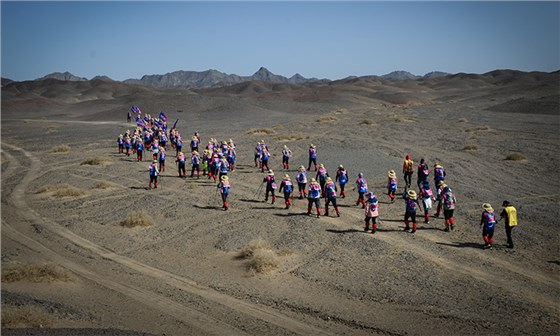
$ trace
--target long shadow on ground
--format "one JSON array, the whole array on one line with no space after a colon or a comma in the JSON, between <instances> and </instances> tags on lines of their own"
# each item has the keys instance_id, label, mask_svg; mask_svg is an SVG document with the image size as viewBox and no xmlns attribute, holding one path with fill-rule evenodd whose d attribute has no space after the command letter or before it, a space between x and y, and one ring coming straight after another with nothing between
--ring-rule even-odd
<instances>
[{"instance_id":1,"label":"long shadow on ground","mask_svg":"<svg viewBox=\"0 0 560 336\"><path fill-rule=\"evenodd\" d=\"M456 242L448 243L440 242L436 242L436 244L441 245L459 248L471 248L482 249L484 246L485 245L480 243L466 242Z\"/></svg>"}]
</instances>

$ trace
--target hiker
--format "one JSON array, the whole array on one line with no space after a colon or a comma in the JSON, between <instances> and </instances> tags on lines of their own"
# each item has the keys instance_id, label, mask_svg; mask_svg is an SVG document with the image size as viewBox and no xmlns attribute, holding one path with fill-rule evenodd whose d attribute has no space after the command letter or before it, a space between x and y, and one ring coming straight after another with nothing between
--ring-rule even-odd
<instances>
[{"instance_id":1,"label":"hiker","mask_svg":"<svg viewBox=\"0 0 560 336\"><path fill-rule=\"evenodd\" d=\"M311 178L310 180L308 196L308 204L307 215L311 214L312 207L314 203L316 208L317 212L317 218L321 217L320 216L320 206L321 188L319 184L316 180L315 178Z\"/></svg>"},{"instance_id":2,"label":"hiker","mask_svg":"<svg viewBox=\"0 0 560 336\"><path fill-rule=\"evenodd\" d=\"M185 161L186 159L183 153L181 152L179 152L175 162L178 163L178 169L179 177L185 177L186 175Z\"/></svg>"},{"instance_id":3,"label":"hiker","mask_svg":"<svg viewBox=\"0 0 560 336\"><path fill-rule=\"evenodd\" d=\"M157 179L158 177L159 171L157 167L157 160L153 160L152 164L149 167L149 173L150 177L149 188L152 188L152 183L154 183L154 188L156 188L158 187L158 183Z\"/></svg>"},{"instance_id":4,"label":"hiker","mask_svg":"<svg viewBox=\"0 0 560 336\"><path fill-rule=\"evenodd\" d=\"M272 200L271 204L275 203L276 196L275 195L275 191L277 187L274 174L272 170L270 168L267 173L267 176L262 181L267 183L266 184L265 202L269 201L268 200L269 193L271 194Z\"/></svg>"},{"instance_id":5,"label":"hiker","mask_svg":"<svg viewBox=\"0 0 560 336\"><path fill-rule=\"evenodd\" d=\"M129 112L127 112L127 122L131 122L131 113Z\"/></svg>"},{"instance_id":6,"label":"hiker","mask_svg":"<svg viewBox=\"0 0 560 336\"><path fill-rule=\"evenodd\" d=\"M228 142L228 146L232 148L233 149L237 148L236 147L236 146L233 140L230 138Z\"/></svg>"},{"instance_id":7,"label":"hiker","mask_svg":"<svg viewBox=\"0 0 560 336\"><path fill-rule=\"evenodd\" d=\"M296 178L298 184L299 198L300 199L304 198L302 197L307 197L306 193L307 175L305 168L302 164L299 168Z\"/></svg>"},{"instance_id":8,"label":"hiker","mask_svg":"<svg viewBox=\"0 0 560 336\"><path fill-rule=\"evenodd\" d=\"M209 179L212 178L216 181L219 173L220 171L221 160L218 155L217 153L213 154L212 160L210 166L210 170Z\"/></svg>"},{"instance_id":9,"label":"hiker","mask_svg":"<svg viewBox=\"0 0 560 336\"><path fill-rule=\"evenodd\" d=\"M437 162L434 166L434 185L436 185L437 186L440 181L444 181L446 174L446 173L443 167L438 163Z\"/></svg>"},{"instance_id":10,"label":"hiker","mask_svg":"<svg viewBox=\"0 0 560 336\"><path fill-rule=\"evenodd\" d=\"M228 146L227 155L226 153L228 164L229 162L230 170L230 171L234 171L235 169L235 162L236 156L235 145L234 145L232 140L230 138L230 143Z\"/></svg>"},{"instance_id":11,"label":"hiker","mask_svg":"<svg viewBox=\"0 0 560 336\"><path fill-rule=\"evenodd\" d=\"M220 149L223 156L227 155L228 147L228 145L226 141L222 141L222 143Z\"/></svg>"},{"instance_id":12,"label":"hiker","mask_svg":"<svg viewBox=\"0 0 560 336\"><path fill-rule=\"evenodd\" d=\"M196 170L198 180L200 177L200 156L198 152L197 151L193 151L192 153L191 160L191 165L192 165L190 177L193 179L195 170Z\"/></svg>"},{"instance_id":13,"label":"hiker","mask_svg":"<svg viewBox=\"0 0 560 336\"><path fill-rule=\"evenodd\" d=\"M446 227L444 231L448 232L455 229L455 223L453 215L456 203L456 199L451 189L447 186L445 186L442 191L442 198L444 214L445 222Z\"/></svg>"},{"instance_id":14,"label":"hiker","mask_svg":"<svg viewBox=\"0 0 560 336\"><path fill-rule=\"evenodd\" d=\"M124 144L126 151L126 155L129 156L130 156L131 142L131 141L130 137L126 136L124 140Z\"/></svg>"},{"instance_id":15,"label":"hiker","mask_svg":"<svg viewBox=\"0 0 560 336\"><path fill-rule=\"evenodd\" d=\"M192 136L190 144L191 150L191 152L198 151L199 143L199 141L197 137L196 136Z\"/></svg>"},{"instance_id":16,"label":"hiker","mask_svg":"<svg viewBox=\"0 0 560 336\"><path fill-rule=\"evenodd\" d=\"M270 169L268 163L270 155L270 154L266 146L263 146L261 150L261 155L260 159L261 163L261 171L264 172L266 167L267 170Z\"/></svg>"},{"instance_id":17,"label":"hiker","mask_svg":"<svg viewBox=\"0 0 560 336\"><path fill-rule=\"evenodd\" d=\"M346 194L345 189L345 185L347 184L348 180L348 174L346 170L343 165L339 165L335 178L335 182L338 182L340 187L340 194L342 198L345 198Z\"/></svg>"},{"instance_id":18,"label":"hiker","mask_svg":"<svg viewBox=\"0 0 560 336\"><path fill-rule=\"evenodd\" d=\"M358 200L356 201L356 205L362 204L362 208L365 208L365 204L364 195L367 191L367 182L365 178L363 177L363 173L358 173L358 178L355 183L353 190L358 189Z\"/></svg>"},{"instance_id":19,"label":"hiker","mask_svg":"<svg viewBox=\"0 0 560 336\"><path fill-rule=\"evenodd\" d=\"M372 229L371 233L375 233L377 229L377 219L379 215L378 210L378 201L376 196L373 192L369 192L365 195L366 199L365 216L364 222L365 220L364 227L364 232L369 231L370 221L372 222Z\"/></svg>"},{"instance_id":20,"label":"hiker","mask_svg":"<svg viewBox=\"0 0 560 336\"><path fill-rule=\"evenodd\" d=\"M119 154L124 153L124 139L123 134L119 134L117 141L118 145L119 152L118 152Z\"/></svg>"},{"instance_id":21,"label":"hiker","mask_svg":"<svg viewBox=\"0 0 560 336\"><path fill-rule=\"evenodd\" d=\"M439 217L441 212L442 205L443 199L443 189L447 186L445 182L444 181L440 181L437 185L436 200L438 202L436 210L436 215L435 213L434 217Z\"/></svg>"},{"instance_id":22,"label":"hiker","mask_svg":"<svg viewBox=\"0 0 560 336\"><path fill-rule=\"evenodd\" d=\"M494 230L496 221L494 210L490 203L484 203L482 206L484 210L481 217L480 225L483 229L482 234L485 244L483 248L488 249L492 248Z\"/></svg>"},{"instance_id":23,"label":"hiker","mask_svg":"<svg viewBox=\"0 0 560 336\"><path fill-rule=\"evenodd\" d=\"M229 164L226 158L227 157L222 157L220 161L219 170L219 178L220 178L227 175L229 171Z\"/></svg>"},{"instance_id":24,"label":"hiker","mask_svg":"<svg viewBox=\"0 0 560 336\"><path fill-rule=\"evenodd\" d=\"M337 188L335 182L332 181L331 177L326 177L323 194L324 194L326 198L325 205L325 211L324 215L328 217L329 215L329 205L331 202L335 210L337 217L340 217L340 214L339 209L337 205Z\"/></svg>"},{"instance_id":25,"label":"hiker","mask_svg":"<svg viewBox=\"0 0 560 336\"><path fill-rule=\"evenodd\" d=\"M162 129L159 133L159 143L161 148L166 148L167 143L168 139L167 135L166 134Z\"/></svg>"},{"instance_id":26,"label":"hiker","mask_svg":"<svg viewBox=\"0 0 560 336\"><path fill-rule=\"evenodd\" d=\"M395 201L397 186L398 179L394 170L389 170L388 173L388 185L387 183L388 194L391 200L391 203L394 203Z\"/></svg>"},{"instance_id":27,"label":"hiker","mask_svg":"<svg viewBox=\"0 0 560 336\"><path fill-rule=\"evenodd\" d=\"M315 178L318 180L321 187L322 193L321 197L325 197L325 185L327 177L329 177L327 169L325 168L323 164L320 164Z\"/></svg>"},{"instance_id":28,"label":"hiker","mask_svg":"<svg viewBox=\"0 0 560 336\"><path fill-rule=\"evenodd\" d=\"M426 164L423 158L422 158L419 165L418 164L417 183L419 189L425 180L427 180L429 173L430 172L427 163Z\"/></svg>"},{"instance_id":29,"label":"hiker","mask_svg":"<svg viewBox=\"0 0 560 336\"><path fill-rule=\"evenodd\" d=\"M283 146L282 155L282 164L284 169L289 170L289 159L292 155L292 154L291 150L285 145Z\"/></svg>"},{"instance_id":30,"label":"hiker","mask_svg":"<svg viewBox=\"0 0 560 336\"><path fill-rule=\"evenodd\" d=\"M407 187L410 188L411 184L412 176L414 172L414 161L412 160L411 159L409 154L407 154L403 164L403 168L404 180Z\"/></svg>"},{"instance_id":31,"label":"hiker","mask_svg":"<svg viewBox=\"0 0 560 336\"><path fill-rule=\"evenodd\" d=\"M406 205L405 213L404 218L404 222L405 226L404 231L410 231L410 225L409 227L410 220L413 224L412 229L409 233L415 233L417 229L416 212L419 206L416 192L413 190L409 190L404 198Z\"/></svg>"},{"instance_id":32,"label":"hiker","mask_svg":"<svg viewBox=\"0 0 560 336\"><path fill-rule=\"evenodd\" d=\"M154 139L152 147L152 158L153 160L157 160L158 159L159 149L160 151L159 145L159 141L156 139Z\"/></svg>"},{"instance_id":33,"label":"hiker","mask_svg":"<svg viewBox=\"0 0 560 336\"><path fill-rule=\"evenodd\" d=\"M293 191L293 184L289 175L285 174L284 178L280 185L279 191L282 192L283 190L284 194L285 204L285 209L289 209L291 203L290 199Z\"/></svg>"},{"instance_id":34,"label":"hiker","mask_svg":"<svg viewBox=\"0 0 560 336\"><path fill-rule=\"evenodd\" d=\"M310 144L309 151L309 162L307 170L309 171L311 167L312 162L313 163L315 168L315 170L316 172L318 168L317 163L317 149L315 145L314 144Z\"/></svg>"},{"instance_id":35,"label":"hiker","mask_svg":"<svg viewBox=\"0 0 560 336\"><path fill-rule=\"evenodd\" d=\"M422 187L419 192L419 197L422 202L422 206L424 210L424 219L425 217L424 223L429 224L430 222L430 218L429 211L432 207L432 201L435 200L432 190L430 186L429 181L425 180L427 181L424 181Z\"/></svg>"},{"instance_id":36,"label":"hiker","mask_svg":"<svg viewBox=\"0 0 560 336\"><path fill-rule=\"evenodd\" d=\"M165 147L161 147L158 154L159 168L160 171L165 171L165 167L166 153Z\"/></svg>"},{"instance_id":37,"label":"hiker","mask_svg":"<svg viewBox=\"0 0 560 336\"><path fill-rule=\"evenodd\" d=\"M142 141L138 141L136 146L137 156L137 160L138 162L142 161L143 155L143 153L144 145Z\"/></svg>"},{"instance_id":38,"label":"hiker","mask_svg":"<svg viewBox=\"0 0 560 336\"><path fill-rule=\"evenodd\" d=\"M228 210L228 204L227 197L229 194L230 188L229 177L224 175L220 178L220 182L217 186L217 187L220 191L223 203L223 208L224 210Z\"/></svg>"},{"instance_id":39,"label":"hiker","mask_svg":"<svg viewBox=\"0 0 560 336\"><path fill-rule=\"evenodd\" d=\"M504 208L500 215L502 219L505 218L505 228L507 239L507 248L513 248L514 246L512 238L512 231L514 227L518 225L517 218L517 214L515 208L509 201L505 200L502 205Z\"/></svg>"},{"instance_id":40,"label":"hiker","mask_svg":"<svg viewBox=\"0 0 560 336\"><path fill-rule=\"evenodd\" d=\"M182 144L183 146L182 140L180 135L179 135L176 137L175 144L177 154L182 151Z\"/></svg>"},{"instance_id":41,"label":"hiker","mask_svg":"<svg viewBox=\"0 0 560 336\"><path fill-rule=\"evenodd\" d=\"M254 159L255 167L259 166L258 165L258 161L257 163L258 160L260 164L260 159L262 150L261 146L261 142L257 142L257 144L255 147Z\"/></svg>"},{"instance_id":42,"label":"hiker","mask_svg":"<svg viewBox=\"0 0 560 336\"><path fill-rule=\"evenodd\" d=\"M209 153L208 149L205 149L203 152L202 159L201 157L202 163L202 165L203 175L207 175L208 167L208 163L211 159L211 155L209 155Z\"/></svg>"}]
</instances>

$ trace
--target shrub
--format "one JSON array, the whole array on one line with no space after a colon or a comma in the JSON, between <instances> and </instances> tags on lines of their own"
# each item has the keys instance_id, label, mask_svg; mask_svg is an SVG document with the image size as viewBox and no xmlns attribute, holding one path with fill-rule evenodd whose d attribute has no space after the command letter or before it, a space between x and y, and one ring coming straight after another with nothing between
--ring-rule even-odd
<instances>
[{"instance_id":1,"label":"shrub","mask_svg":"<svg viewBox=\"0 0 560 336\"><path fill-rule=\"evenodd\" d=\"M56 146L51 149L51 152L56 153L65 153L70 151L70 147L67 145L63 144L63 145Z\"/></svg>"},{"instance_id":2,"label":"shrub","mask_svg":"<svg viewBox=\"0 0 560 336\"><path fill-rule=\"evenodd\" d=\"M337 121L338 119L338 118L328 115L324 115L326 116L322 116L316 121L319 122L330 122Z\"/></svg>"},{"instance_id":3,"label":"shrub","mask_svg":"<svg viewBox=\"0 0 560 336\"><path fill-rule=\"evenodd\" d=\"M119 186L111 182L100 182L94 187L97 189L109 189L116 188Z\"/></svg>"},{"instance_id":4,"label":"shrub","mask_svg":"<svg viewBox=\"0 0 560 336\"><path fill-rule=\"evenodd\" d=\"M266 134L268 135L275 134L276 132L274 129L270 128L260 128L256 129L254 128L247 131L247 134L258 135Z\"/></svg>"},{"instance_id":5,"label":"shrub","mask_svg":"<svg viewBox=\"0 0 560 336\"><path fill-rule=\"evenodd\" d=\"M361 122L360 121L360 125L367 125L369 126L377 124L372 120L370 119L366 119L364 120Z\"/></svg>"},{"instance_id":6,"label":"shrub","mask_svg":"<svg viewBox=\"0 0 560 336\"><path fill-rule=\"evenodd\" d=\"M13 282L24 281L38 283L61 281L64 282L72 281L73 279L66 271L57 266L50 264L23 263L21 264L15 264L2 271L2 282L10 283Z\"/></svg>"},{"instance_id":7,"label":"shrub","mask_svg":"<svg viewBox=\"0 0 560 336\"><path fill-rule=\"evenodd\" d=\"M82 165L102 165L110 163L110 159L102 157L95 157L93 158L89 158L85 160L80 164Z\"/></svg>"},{"instance_id":8,"label":"shrub","mask_svg":"<svg viewBox=\"0 0 560 336\"><path fill-rule=\"evenodd\" d=\"M461 118L457 121L460 122L466 122L469 121L465 118Z\"/></svg>"},{"instance_id":9,"label":"shrub","mask_svg":"<svg viewBox=\"0 0 560 336\"><path fill-rule=\"evenodd\" d=\"M478 146L474 145L468 145L463 148L464 151L474 151L478 150Z\"/></svg>"},{"instance_id":10,"label":"shrub","mask_svg":"<svg viewBox=\"0 0 560 336\"><path fill-rule=\"evenodd\" d=\"M525 160L526 158L525 156L520 153L514 153L509 155L504 159L507 160L514 161L518 161Z\"/></svg>"},{"instance_id":11,"label":"shrub","mask_svg":"<svg viewBox=\"0 0 560 336\"><path fill-rule=\"evenodd\" d=\"M281 266L281 262L277 255L274 251L266 249L259 249L254 252L254 254L249 261L248 264L249 271L263 274L264 273L268 273L280 267Z\"/></svg>"},{"instance_id":12,"label":"shrub","mask_svg":"<svg viewBox=\"0 0 560 336\"><path fill-rule=\"evenodd\" d=\"M134 212L129 212L125 220L121 222L121 225L126 227L130 227L130 228L139 226L144 227L151 226L155 224L155 222L153 219L147 212L143 211L138 211Z\"/></svg>"},{"instance_id":13,"label":"shrub","mask_svg":"<svg viewBox=\"0 0 560 336\"><path fill-rule=\"evenodd\" d=\"M36 194L43 193L52 193L52 196L59 198L68 197L78 197L86 195L87 193L85 190L72 186L65 184L59 185L46 185L37 190Z\"/></svg>"},{"instance_id":14,"label":"shrub","mask_svg":"<svg viewBox=\"0 0 560 336\"><path fill-rule=\"evenodd\" d=\"M250 242L240 253L240 257L243 258L248 258L252 257L255 253L255 251L265 249L270 249L270 247L269 243L264 240L260 238Z\"/></svg>"},{"instance_id":15,"label":"shrub","mask_svg":"<svg viewBox=\"0 0 560 336\"><path fill-rule=\"evenodd\" d=\"M25 306L15 307L2 305L1 324L2 328L45 328L52 327L52 322L47 311L39 307Z\"/></svg>"}]
</instances>

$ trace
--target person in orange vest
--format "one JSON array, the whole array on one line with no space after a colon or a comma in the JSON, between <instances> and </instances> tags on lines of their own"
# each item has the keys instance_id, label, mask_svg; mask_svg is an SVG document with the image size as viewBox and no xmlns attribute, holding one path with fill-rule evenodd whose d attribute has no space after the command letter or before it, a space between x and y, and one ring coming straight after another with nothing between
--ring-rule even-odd
<instances>
[{"instance_id":1,"label":"person in orange vest","mask_svg":"<svg viewBox=\"0 0 560 336\"><path fill-rule=\"evenodd\" d=\"M509 201L505 200L502 205L504 208L500 215L502 219L505 218L505 227L507 239L507 248L514 248L512 237L512 231L514 227L518 225L517 218L517 213L515 208Z\"/></svg>"},{"instance_id":2,"label":"person in orange vest","mask_svg":"<svg viewBox=\"0 0 560 336\"><path fill-rule=\"evenodd\" d=\"M414 161L412 160L411 159L409 154L407 154L403 164L403 168L404 180L407 187L410 188L411 184L412 176L414 172Z\"/></svg>"}]
</instances>

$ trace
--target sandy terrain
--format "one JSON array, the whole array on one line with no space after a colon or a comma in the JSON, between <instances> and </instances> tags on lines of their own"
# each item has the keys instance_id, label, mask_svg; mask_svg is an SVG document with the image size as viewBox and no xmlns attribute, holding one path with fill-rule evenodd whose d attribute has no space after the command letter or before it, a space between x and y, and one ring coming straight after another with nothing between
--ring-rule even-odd
<instances>
[{"instance_id":1,"label":"sandy terrain","mask_svg":"<svg viewBox=\"0 0 560 336\"><path fill-rule=\"evenodd\" d=\"M28 280L2 283L3 334L10 335L554 335L560 328L559 184L559 73L547 74L497 71L483 75L465 75L418 81L390 82L359 79L301 86L246 83L225 88L202 90L159 90L97 81L76 83L54 81L15 83L2 88L1 162L2 182L2 272L22 263L48 263L64 270L71 280L35 283ZM238 149L238 168L230 174L232 189L229 211L221 210L214 183L206 179L178 178L171 154L157 190L148 190L148 164L117 153L116 136L134 127L126 122L126 113L133 103L154 115L163 109L187 140L197 130L205 143L209 138L234 139ZM296 199L293 207L286 211L281 197L275 204L265 203L263 194L256 195L263 174L253 166L253 147L263 138L275 155L270 160L278 178L282 177L280 150L285 143L293 150L291 177L300 164L306 165L308 144L317 144L319 160L333 176L339 164L345 164L353 182L361 171L380 199L380 223L377 234L363 233L363 209L354 205L358 193L349 190L347 199L340 199L342 217L307 217L305 200ZM397 170L402 193L402 161L408 152L416 163L423 157L431 166L438 160L447 170L447 181L457 195L456 231L445 233L442 217L420 225L416 234L403 232L404 202L400 199L390 205L385 186L387 170ZM520 224L514 231L515 249L508 249L502 222L497 225L493 250L484 250L479 224L482 202L490 202L498 212L505 198L517 206ZM258 239L265 242L278 266L265 274L252 271L240 253ZM46 322L36 329L11 329L3 314L24 307L42 310ZM127 228L120 225L129 212L147 210L157 224L142 228ZM58 197L41 189L66 185L84 190L85 195ZM97 157L106 158L106 165L82 165L85 160ZM69 145L69 152L51 152L58 145ZM523 155L524 161L506 160L514 152ZM100 189L99 183L113 183L112 188ZM34 327L31 320L19 327Z\"/></svg>"}]
</instances>

